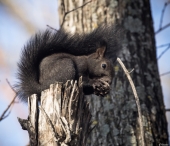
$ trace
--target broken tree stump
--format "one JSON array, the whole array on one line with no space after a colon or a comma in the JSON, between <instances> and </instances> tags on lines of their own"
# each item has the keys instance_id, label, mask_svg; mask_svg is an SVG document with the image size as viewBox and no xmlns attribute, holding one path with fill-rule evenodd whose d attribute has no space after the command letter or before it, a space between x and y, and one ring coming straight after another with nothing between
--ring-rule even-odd
<instances>
[{"instance_id":1,"label":"broken tree stump","mask_svg":"<svg viewBox=\"0 0 170 146\"><path fill-rule=\"evenodd\" d=\"M30 140L30 146L38 146L36 145L44 146L81 146L85 145L88 136L91 130L90 126L91 120L91 115L89 111L89 106L84 100L83 90L82 83L82 78L80 78L78 83L75 81L67 81L66 84L58 83L50 85L50 88L46 90L41 92L40 104L37 97L35 94L28 98L29 115L27 120L18 118L19 121L23 129L28 131Z\"/></svg>"}]
</instances>

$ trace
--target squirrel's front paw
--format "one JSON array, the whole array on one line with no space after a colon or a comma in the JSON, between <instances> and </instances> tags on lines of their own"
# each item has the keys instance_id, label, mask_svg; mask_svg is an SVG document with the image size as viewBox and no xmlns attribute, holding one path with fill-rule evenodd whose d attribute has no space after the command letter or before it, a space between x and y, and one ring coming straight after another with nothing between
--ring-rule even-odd
<instances>
[{"instance_id":1,"label":"squirrel's front paw","mask_svg":"<svg viewBox=\"0 0 170 146\"><path fill-rule=\"evenodd\" d=\"M108 94L108 93L110 89L110 85L105 81L101 79L97 80L97 81L93 83L94 94L95 94L99 96L103 96L107 94Z\"/></svg>"}]
</instances>

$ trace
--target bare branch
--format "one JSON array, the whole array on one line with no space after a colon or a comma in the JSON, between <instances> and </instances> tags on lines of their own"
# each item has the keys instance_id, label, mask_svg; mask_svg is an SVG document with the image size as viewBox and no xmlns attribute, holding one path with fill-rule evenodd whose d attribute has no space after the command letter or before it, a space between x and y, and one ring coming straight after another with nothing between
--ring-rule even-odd
<instances>
[{"instance_id":1,"label":"bare branch","mask_svg":"<svg viewBox=\"0 0 170 146\"><path fill-rule=\"evenodd\" d=\"M46 25L46 26L55 31L59 31L58 30L48 25Z\"/></svg>"},{"instance_id":2,"label":"bare branch","mask_svg":"<svg viewBox=\"0 0 170 146\"><path fill-rule=\"evenodd\" d=\"M160 27L159 28L163 27L162 26L164 13L167 6L170 2L165 2L164 7L162 10L162 12L160 22Z\"/></svg>"},{"instance_id":3,"label":"bare branch","mask_svg":"<svg viewBox=\"0 0 170 146\"><path fill-rule=\"evenodd\" d=\"M8 110L11 108L14 103L16 103L15 100L17 96L15 95L14 97L6 109L5 109L1 116L0 116L0 121L1 121L7 117L8 117L11 112L11 111ZM6 79L7 82L8 84L11 88L16 93L16 92L11 85L8 80ZM8 111L9 111L9 112ZM7 113L8 112L8 113Z\"/></svg>"},{"instance_id":4,"label":"bare branch","mask_svg":"<svg viewBox=\"0 0 170 146\"><path fill-rule=\"evenodd\" d=\"M160 76L164 76L165 75L170 74L170 70L169 72L167 72L160 74Z\"/></svg>"},{"instance_id":5,"label":"bare branch","mask_svg":"<svg viewBox=\"0 0 170 146\"><path fill-rule=\"evenodd\" d=\"M163 27L159 28L155 33L155 35L162 31L163 30L170 26L170 23L169 23Z\"/></svg>"},{"instance_id":6,"label":"bare branch","mask_svg":"<svg viewBox=\"0 0 170 146\"><path fill-rule=\"evenodd\" d=\"M134 71L134 67L129 73L130 74Z\"/></svg>"},{"instance_id":7,"label":"bare branch","mask_svg":"<svg viewBox=\"0 0 170 146\"><path fill-rule=\"evenodd\" d=\"M10 112L11 114L11 109L6 115L4 115L2 120L9 116Z\"/></svg>"},{"instance_id":8,"label":"bare branch","mask_svg":"<svg viewBox=\"0 0 170 146\"><path fill-rule=\"evenodd\" d=\"M143 125L142 121L142 117L140 104L139 97L138 96L133 82L128 71L121 60L119 59L121 58L117 58L117 60L123 69L129 81L132 88L132 90L134 94L135 99L138 111L139 119L139 123L140 127L141 135L142 146L145 146L144 135Z\"/></svg>"},{"instance_id":9,"label":"bare branch","mask_svg":"<svg viewBox=\"0 0 170 146\"><path fill-rule=\"evenodd\" d=\"M162 57L164 53L170 49L170 45L158 56L157 60L158 60Z\"/></svg>"},{"instance_id":10,"label":"bare branch","mask_svg":"<svg viewBox=\"0 0 170 146\"><path fill-rule=\"evenodd\" d=\"M156 47L157 49L160 48L170 45L170 43L166 44L164 44Z\"/></svg>"},{"instance_id":11,"label":"bare branch","mask_svg":"<svg viewBox=\"0 0 170 146\"><path fill-rule=\"evenodd\" d=\"M6 80L11 89L16 93L15 89L14 89L8 80L7 78Z\"/></svg>"},{"instance_id":12,"label":"bare branch","mask_svg":"<svg viewBox=\"0 0 170 146\"><path fill-rule=\"evenodd\" d=\"M165 109L166 112L169 112L170 110L170 109Z\"/></svg>"},{"instance_id":13,"label":"bare branch","mask_svg":"<svg viewBox=\"0 0 170 146\"><path fill-rule=\"evenodd\" d=\"M16 95L6 109L2 114L0 117L0 121L1 121L7 117L8 117L8 115L10 114L10 110L9 113L6 115L5 115L8 111L11 106L12 108L12 106L15 102L15 100L17 96Z\"/></svg>"},{"instance_id":14,"label":"bare branch","mask_svg":"<svg viewBox=\"0 0 170 146\"><path fill-rule=\"evenodd\" d=\"M69 11L65 12L65 5L64 0L62 4L63 4L64 13L63 20L61 25L61 29L62 28L65 21L65 19L66 15L70 13L79 9L80 8L82 8L89 3L91 3L93 1L91 0L87 2L83 4L83 5L73 9Z\"/></svg>"},{"instance_id":15,"label":"bare branch","mask_svg":"<svg viewBox=\"0 0 170 146\"><path fill-rule=\"evenodd\" d=\"M170 5L170 1L167 2L166 1L162 10L162 12L160 20L160 24L159 29L155 32L155 36L157 34L161 31L165 29L170 26L170 23L166 25L163 27L162 26L164 13L166 8L169 3Z\"/></svg>"}]
</instances>

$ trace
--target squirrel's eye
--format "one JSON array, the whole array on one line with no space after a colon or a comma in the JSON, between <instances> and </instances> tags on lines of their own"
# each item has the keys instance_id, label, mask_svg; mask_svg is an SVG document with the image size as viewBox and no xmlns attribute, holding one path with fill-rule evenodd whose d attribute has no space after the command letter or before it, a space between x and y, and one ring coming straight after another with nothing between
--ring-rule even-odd
<instances>
[{"instance_id":1,"label":"squirrel's eye","mask_svg":"<svg viewBox=\"0 0 170 146\"><path fill-rule=\"evenodd\" d=\"M106 64L102 64L102 68L105 69L106 68Z\"/></svg>"}]
</instances>

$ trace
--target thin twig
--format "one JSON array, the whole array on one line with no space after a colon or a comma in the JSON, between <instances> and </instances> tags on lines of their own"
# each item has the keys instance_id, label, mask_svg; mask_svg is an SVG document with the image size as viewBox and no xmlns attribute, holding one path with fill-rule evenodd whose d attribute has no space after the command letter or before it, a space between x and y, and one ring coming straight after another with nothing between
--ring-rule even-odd
<instances>
[{"instance_id":1,"label":"thin twig","mask_svg":"<svg viewBox=\"0 0 170 146\"><path fill-rule=\"evenodd\" d=\"M14 89L8 80L7 78L6 81L12 90L16 93L15 89Z\"/></svg>"},{"instance_id":2,"label":"thin twig","mask_svg":"<svg viewBox=\"0 0 170 146\"><path fill-rule=\"evenodd\" d=\"M145 146L144 137L144 132L143 128L142 117L140 103L136 90L133 82L128 71L121 60L119 59L121 58L117 58L117 60L123 69L129 81L132 88L132 90L134 94L135 99L138 111L139 118L139 122L141 134L141 138L142 146Z\"/></svg>"},{"instance_id":3,"label":"thin twig","mask_svg":"<svg viewBox=\"0 0 170 146\"><path fill-rule=\"evenodd\" d=\"M164 13L166 8L169 3L170 5L170 1L167 2L166 1L162 10L162 12L160 20L160 24L159 29L155 32L155 36L157 34L161 31L165 29L170 26L170 23L166 25L163 27L162 26Z\"/></svg>"},{"instance_id":4,"label":"thin twig","mask_svg":"<svg viewBox=\"0 0 170 146\"><path fill-rule=\"evenodd\" d=\"M70 13L79 9L80 8L82 8L89 3L93 1L91 0L87 2L83 4L83 5L73 9L69 11L65 12L65 5L63 0L63 4L64 14L62 24L61 23L61 28L62 28L65 21L65 19L66 15Z\"/></svg>"},{"instance_id":5,"label":"thin twig","mask_svg":"<svg viewBox=\"0 0 170 146\"><path fill-rule=\"evenodd\" d=\"M9 116L10 112L9 110L9 113L6 115L5 115L9 109L15 102L15 100L17 96L16 95L6 109L2 114L0 117L0 121L1 121L7 117Z\"/></svg>"},{"instance_id":6,"label":"thin twig","mask_svg":"<svg viewBox=\"0 0 170 146\"><path fill-rule=\"evenodd\" d=\"M162 12L160 22L160 27L159 28L163 27L162 26L164 13L167 6L169 2L165 2L164 7L162 10Z\"/></svg>"},{"instance_id":7,"label":"thin twig","mask_svg":"<svg viewBox=\"0 0 170 146\"><path fill-rule=\"evenodd\" d=\"M129 73L130 74L134 71L134 67Z\"/></svg>"},{"instance_id":8,"label":"thin twig","mask_svg":"<svg viewBox=\"0 0 170 146\"><path fill-rule=\"evenodd\" d=\"M170 74L170 70L169 72L167 72L160 74L160 76L164 76L165 75Z\"/></svg>"},{"instance_id":9,"label":"thin twig","mask_svg":"<svg viewBox=\"0 0 170 146\"><path fill-rule=\"evenodd\" d=\"M157 48L161 48L167 46L169 46L170 44L169 42L168 44L164 44L156 47Z\"/></svg>"},{"instance_id":10,"label":"thin twig","mask_svg":"<svg viewBox=\"0 0 170 146\"><path fill-rule=\"evenodd\" d=\"M155 35L162 31L163 30L170 26L170 23L169 23L164 26L158 29L155 33Z\"/></svg>"},{"instance_id":11,"label":"thin twig","mask_svg":"<svg viewBox=\"0 0 170 146\"><path fill-rule=\"evenodd\" d=\"M169 112L170 110L170 109L165 109L166 112Z\"/></svg>"},{"instance_id":12,"label":"thin twig","mask_svg":"<svg viewBox=\"0 0 170 146\"><path fill-rule=\"evenodd\" d=\"M58 30L48 25L46 25L46 26L55 31L59 31Z\"/></svg>"},{"instance_id":13,"label":"thin twig","mask_svg":"<svg viewBox=\"0 0 170 146\"><path fill-rule=\"evenodd\" d=\"M8 117L11 112L11 111L9 111L10 107L12 107L12 105L17 102L15 102L16 97L18 97L15 95L14 97L8 106L4 111L0 117L0 121L1 121L7 117ZM15 91L7 79L6 80L8 84L11 88L16 93L16 91ZM8 111L9 111L9 112ZM8 113L7 112L8 112ZM6 114L7 113L7 114Z\"/></svg>"},{"instance_id":14,"label":"thin twig","mask_svg":"<svg viewBox=\"0 0 170 146\"><path fill-rule=\"evenodd\" d=\"M162 57L164 53L170 49L170 45L163 51L162 52L158 57L157 60L158 60Z\"/></svg>"}]
</instances>

